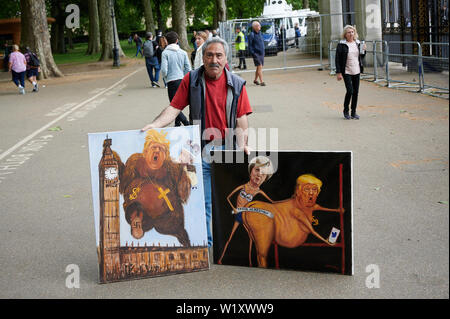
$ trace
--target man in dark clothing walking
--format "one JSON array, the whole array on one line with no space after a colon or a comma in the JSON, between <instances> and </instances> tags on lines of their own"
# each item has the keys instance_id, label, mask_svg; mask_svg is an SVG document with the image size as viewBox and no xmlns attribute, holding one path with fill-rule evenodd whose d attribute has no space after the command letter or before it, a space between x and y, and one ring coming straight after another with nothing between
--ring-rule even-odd
<instances>
[{"instance_id":1,"label":"man in dark clothing walking","mask_svg":"<svg viewBox=\"0 0 450 319\"><path fill-rule=\"evenodd\" d=\"M254 84L264 86L266 85L263 79L263 75L262 70L264 63L264 42L263 37L261 31L261 24L257 21L253 21L252 26L252 31L248 38L248 43L249 51L253 58L256 69L255 75ZM259 77L260 82L257 81Z\"/></svg>"}]
</instances>

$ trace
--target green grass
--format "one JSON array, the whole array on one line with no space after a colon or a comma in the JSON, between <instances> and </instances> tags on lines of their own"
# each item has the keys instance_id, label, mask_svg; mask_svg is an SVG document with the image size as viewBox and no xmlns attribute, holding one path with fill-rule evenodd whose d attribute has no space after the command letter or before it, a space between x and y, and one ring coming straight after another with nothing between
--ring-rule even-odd
<instances>
[{"instance_id":1,"label":"green grass","mask_svg":"<svg viewBox=\"0 0 450 319\"><path fill-rule=\"evenodd\" d=\"M100 57L100 53L91 55L86 55L88 43L78 43L74 45L74 49L68 49L67 53L63 54L58 53L54 53L53 56L56 64L75 64L90 63L97 62ZM120 43L123 51L127 57L134 57L136 52L136 48L135 43L129 44L127 40L121 40Z\"/></svg>"}]
</instances>

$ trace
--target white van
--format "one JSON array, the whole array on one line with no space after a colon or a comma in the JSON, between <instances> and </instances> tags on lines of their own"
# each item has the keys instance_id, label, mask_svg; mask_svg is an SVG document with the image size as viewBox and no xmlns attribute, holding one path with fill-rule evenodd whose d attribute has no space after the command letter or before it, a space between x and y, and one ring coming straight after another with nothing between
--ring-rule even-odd
<instances>
[{"instance_id":1,"label":"white van","mask_svg":"<svg viewBox=\"0 0 450 319\"><path fill-rule=\"evenodd\" d=\"M262 18L274 18L278 33L283 25L286 31L286 35L287 45L292 45L295 41L295 26L297 22L300 30L301 37L307 36L307 27L306 18L312 16L317 16L320 14L316 11L312 11L309 9L293 10L291 4L287 4L286 0L266 0L263 13Z\"/></svg>"}]
</instances>

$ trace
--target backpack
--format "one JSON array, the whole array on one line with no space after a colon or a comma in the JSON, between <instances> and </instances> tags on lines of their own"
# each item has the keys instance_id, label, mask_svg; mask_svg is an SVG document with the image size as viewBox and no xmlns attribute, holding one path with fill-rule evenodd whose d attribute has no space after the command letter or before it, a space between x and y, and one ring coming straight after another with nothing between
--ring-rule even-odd
<instances>
[{"instance_id":1,"label":"backpack","mask_svg":"<svg viewBox=\"0 0 450 319\"><path fill-rule=\"evenodd\" d=\"M143 53L145 57L149 57L149 58L154 56L154 48L153 41L149 40L148 40L144 42L143 49Z\"/></svg>"},{"instance_id":2,"label":"backpack","mask_svg":"<svg viewBox=\"0 0 450 319\"><path fill-rule=\"evenodd\" d=\"M30 60L29 65L35 67L39 67L40 65L39 59L38 58L35 53L31 52L30 51L29 57L30 55Z\"/></svg>"}]
</instances>

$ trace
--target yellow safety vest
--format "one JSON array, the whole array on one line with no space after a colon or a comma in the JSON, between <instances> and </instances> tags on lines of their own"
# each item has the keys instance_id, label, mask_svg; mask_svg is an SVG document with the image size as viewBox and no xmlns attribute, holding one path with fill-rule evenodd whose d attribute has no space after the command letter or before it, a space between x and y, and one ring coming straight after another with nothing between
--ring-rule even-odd
<instances>
[{"instance_id":1,"label":"yellow safety vest","mask_svg":"<svg viewBox=\"0 0 450 319\"><path fill-rule=\"evenodd\" d=\"M239 36L241 40L238 44L238 42L235 43L235 47L237 51L240 50L245 50L245 37L242 31L240 31L237 36L239 39Z\"/></svg>"}]
</instances>

